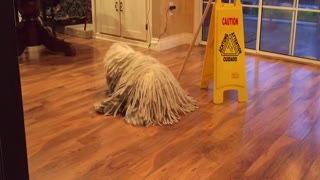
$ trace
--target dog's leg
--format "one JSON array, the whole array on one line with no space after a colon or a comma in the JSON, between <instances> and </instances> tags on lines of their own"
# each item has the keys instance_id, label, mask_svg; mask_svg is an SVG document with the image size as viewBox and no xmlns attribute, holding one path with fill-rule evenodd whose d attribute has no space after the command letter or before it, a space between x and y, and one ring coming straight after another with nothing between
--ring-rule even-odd
<instances>
[{"instance_id":1,"label":"dog's leg","mask_svg":"<svg viewBox=\"0 0 320 180\"><path fill-rule=\"evenodd\" d=\"M123 104L124 103L123 98L120 97L122 96L113 96L111 97L110 97L101 102L97 103L94 105L95 109L98 113L101 113L105 115L112 115L116 116L118 112L119 113L122 113L123 111L122 107L123 108L124 107Z\"/></svg>"},{"instance_id":2,"label":"dog's leg","mask_svg":"<svg viewBox=\"0 0 320 180\"><path fill-rule=\"evenodd\" d=\"M130 106L128 106L126 110L125 122L131 125L138 126L146 126L144 119L141 118L143 117L139 117L138 114L138 109L134 107Z\"/></svg>"},{"instance_id":3,"label":"dog's leg","mask_svg":"<svg viewBox=\"0 0 320 180\"><path fill-rule=\"evenodd\" d=\"M110 90L110 85L111 79L106 76L106 80L105 78L106 82L106 90L104 92L106 93L104 94L110 97L111 97L112 92Z\"/></svg>"}]
</instances>

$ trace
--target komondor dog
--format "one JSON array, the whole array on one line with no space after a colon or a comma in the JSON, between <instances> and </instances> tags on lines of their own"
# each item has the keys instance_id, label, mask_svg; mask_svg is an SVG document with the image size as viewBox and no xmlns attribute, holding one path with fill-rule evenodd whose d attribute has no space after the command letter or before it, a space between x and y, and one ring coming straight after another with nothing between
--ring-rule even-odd
<instances>
[{"instance_id":1,"label":"komondor dog","mask_svg":"<svg viewBox=\"0 0 320 180\"><path fill-rule=\"evenodd\" d=\"M104 58L104 66L106 74L107 86L107 92L108 98L96 104L95 108L97 112L107 115L115 115L121 112L125 117L125 121L130 124L138 126L173 125L179 121L181 112L185 114L188 112L194 111L197 107L195 100L186 93L180 86L178 82L167 67L160 63L154 58L135 51L127 45L119 43L114 43L107 52Z\"/></svg>"}]
</instances>

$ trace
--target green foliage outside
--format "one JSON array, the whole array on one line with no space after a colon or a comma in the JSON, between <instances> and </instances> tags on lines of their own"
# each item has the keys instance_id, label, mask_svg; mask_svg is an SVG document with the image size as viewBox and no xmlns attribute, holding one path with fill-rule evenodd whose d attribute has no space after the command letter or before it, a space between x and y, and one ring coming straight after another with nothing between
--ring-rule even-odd
<instances>
[{"instance_id":1,"label":"green foliage outside","mask_svg":"<svg viewBox=\"0 0 320 180\"><path fill-rule=\"evenodd\" d=\"M88 0L61 0L61 10L58 12L56 17L59 18L72 17L76 16L81 17L85 16L86 12L86 1ZM92 21L92 20L91 1L92 0L90 0L88 12L88 22L91 23Z\"/></svg>"}]
</instances>

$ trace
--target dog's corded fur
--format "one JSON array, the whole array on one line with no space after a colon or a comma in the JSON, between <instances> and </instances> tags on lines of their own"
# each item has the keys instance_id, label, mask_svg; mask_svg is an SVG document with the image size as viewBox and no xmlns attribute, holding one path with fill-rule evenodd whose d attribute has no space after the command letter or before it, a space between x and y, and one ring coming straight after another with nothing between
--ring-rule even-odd
<instances>
[{"instance_id":1,"label":"dog's corded fur","mask_svg":"<svg viewBox=\"0 0 320 180\"><path fill-rule=\"evenodd\" d=\"M125 115L125 121L130 124L135 125L153 126L158 125L172 125L178 122L180 118L179 114L193 111L197 108L195 100L186 93L180 86L178 82L167 67L160 63L153 57L144 55L135 51L127 45L119 43L114 43L107 52L104 59L104 66L106 73L107 86L108 88L107 93L109 97L101 102L97 103L95 106L95 110L106 115L112 115L116 116L119 112Z\"/></svg>"}]
</instances>

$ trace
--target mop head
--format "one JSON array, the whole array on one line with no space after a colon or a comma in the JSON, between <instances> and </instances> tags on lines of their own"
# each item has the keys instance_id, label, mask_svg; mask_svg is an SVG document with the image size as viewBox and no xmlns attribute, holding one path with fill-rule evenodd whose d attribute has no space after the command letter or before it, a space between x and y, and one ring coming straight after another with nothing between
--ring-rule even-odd
<instances>
[{"instance_id":1,"label":"mop head","mask_svg":"<svg viewBox=\"0 0 320 180\"><path fill-rule=\"evenodd\" d=\"M155 58L136 52L126 44L114 43L107 52L104 59L104 67L106 72L107 90L108 98L94 105L97 112L107 115L112 115L116 116L119 113L123 114L126 122L131 125L140 126L172 125L178 123L181 113L185 114L194 111L197 107L195 100L186 93L180 86L178 82L167 67L157 61Z\"/></svg>"}]
</instances>

